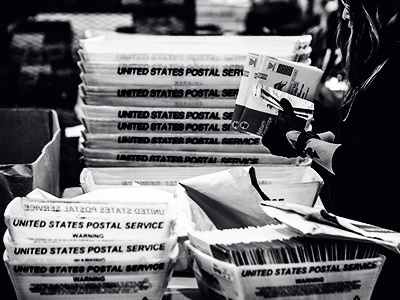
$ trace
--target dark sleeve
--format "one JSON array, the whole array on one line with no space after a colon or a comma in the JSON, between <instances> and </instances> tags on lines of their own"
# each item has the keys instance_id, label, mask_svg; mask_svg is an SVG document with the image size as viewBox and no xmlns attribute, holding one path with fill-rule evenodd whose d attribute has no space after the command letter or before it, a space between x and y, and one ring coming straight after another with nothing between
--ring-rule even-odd
<instances>
[{"instance_id":1,"label":"dark sleeve","mask_svg":"<svg viewBox=\"0 0 400 300\"><path fill-rule=\"evenodd\" d=\"M355 156L351 154L353 150L351 146L347 145L340 145L335 151L332 158L332 169L334 173L338 175L343 174L347 171L348 173L349 166L349 162L347 158ZM352 163L350 160L350 167Z\"/></svg>"},{"instance_id":2,"label":"dark sleeve","mask_svg":"<svg viewBox=\"0 0 400 300\"><path fill-rule=\"evenodd\" d=\"M372 174L376 172L375 176L379 176L378 173L387 172L391 165L394 167L399 160L398 156L397 135L399 128L398 124L400 117L397 110L391 110L390 113L384 114L380 117L376 107L375 111L371 110L370 114L375 115L375 119L371 116L359 121L365 125L358 128L358 131L354 133L353 139L342 141L337 141L340 145L335 151L332 158L332 169L335 175L353 180L357 177L363 177L367 174Z\"/></svg>"},{"instance_id":3,"label":"dark sleeve","mask_svg":"<svg viewBox=\"0 0 400 300\"><path fill-rule=\"evenodd\" d=\"M332 159L332 169L336 177L339 176L343 179L353 180L365 175L365 172L369 173L379 169L379 162L385 156L394 156L393 147L389 148L391 142L389 138L393 135L394 127L389 120L379 120L376 117L376 110L371 107L366 111L354 110L354 114L357 114L357 118L353 118L352 123L344 126L345 128L339 131L339 139L334 141L340 145L333 154Z\"/></svg>"},{"instance_id":4,"label":"dark sleeve","mask_svg":"<svg viewBox=\"0 0 400 300\"><path fill-rule=\"evenodd\" d=\"M400 120L400 97L399 93L396 89L400 81L400 73L397 66L390 65L383 73L378 75L374 81L363 94L361 94L356 98L347 120L341 123L339 129L338 138L335 143L341 144L334 153L332 159L332 169L335 174L355 180L354 176L361 177L367 176L364 173L379 172L387 172L391 165L394 166L398 160L398 136ZM376 174L372 176L380 176Z\"/></svg>"}]
</instances>

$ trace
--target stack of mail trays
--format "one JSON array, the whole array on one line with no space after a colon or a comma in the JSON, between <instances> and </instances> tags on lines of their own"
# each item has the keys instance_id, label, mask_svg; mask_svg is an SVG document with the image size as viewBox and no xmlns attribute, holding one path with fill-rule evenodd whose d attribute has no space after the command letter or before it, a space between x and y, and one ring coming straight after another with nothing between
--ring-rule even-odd
<instances>
[{"instance_id":1,"label":"stack of mail trays","mask_svg":"<svg viewBox=\"0 0 400 300\"><path fill-rule=\"evenodd\" d=\"M240 90L241 81L249 79L253 56L249 56L250 52L270 57L273 66L263 72L273 79L286 80L291 93L299 93L303 81L311 82L307 97L312 99L322 71L310 79L310 72L317 68L309 66L311 36L267 36L263 37L229 36L154 36L111 34L105 34L80 40L79 52L82 83L79 87L83 123L85 127L82 137L82 154L86 167L189 167L228 167L246 165L294 164L294 160L271 155L261 143L261 139L235 130L231 126L236 101L239 94L245 93L247 89ZM261 83L275 85L274 80L268 80Z\"/></svg>"},{"instance_id":2,"label":"stack of mail trays","mask_svg":"<svg viewBox=\"0 0 400 300\"><path fill-rule=\"evenodd\" d=\"M5 251L4 260L13 283L18 299L150 299L158 300L162 298L174 268L178 254L177 237L175 230L177 211L173 195L168 192L139 187L117 191L113 189L90 193L71 199L63 199L15 198L8 206L5 213L5 221L8 228L4 236Z\"/></svg>"}]
</instances>

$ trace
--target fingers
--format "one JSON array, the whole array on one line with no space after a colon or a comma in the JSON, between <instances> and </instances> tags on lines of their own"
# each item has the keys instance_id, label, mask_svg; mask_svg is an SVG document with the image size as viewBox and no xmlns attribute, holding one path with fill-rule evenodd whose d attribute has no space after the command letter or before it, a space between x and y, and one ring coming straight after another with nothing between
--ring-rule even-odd
<instances>
[{"instance_id":1,"label":"fingers","mask_svg":"<svg viewBox=\"0 0 400 300\"><path fill-rule=\"evenodd\" d=\"M292 112L293 110L293 108L290 102L285 98L281 98L280 103L281 106L285 112Z\"/></svg>"},{"instance_id":2,"label":"fingers","mask_svg":"<svg viewBox=\"0 0 400 300\"><path fill-rule=\"evenodd\" d=\"M319 133L318 135L320 136L321 140L332 143L334 142L335 136L332 132L328 131L328 132Z\"/></svg>"}]
</instances>

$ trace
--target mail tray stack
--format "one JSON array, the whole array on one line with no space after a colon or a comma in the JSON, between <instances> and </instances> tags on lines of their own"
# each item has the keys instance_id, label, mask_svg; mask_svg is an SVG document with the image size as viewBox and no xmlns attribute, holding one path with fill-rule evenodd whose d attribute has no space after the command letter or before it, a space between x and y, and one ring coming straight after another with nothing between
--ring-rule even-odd
<instances>
[{"instance_id":1,"label":"mail tray stack","mask_svg":"<svg viewBox=\"0 0 400 300\"><path fill-rule=\"evenodd\" d=\"M8 228L4 236L5 252L3 257L17 296L19 300L50 299L82 299L110 300L115 299L160 300L164 294L175 266L178 254L177 234L175 230L177 211L173 194L156 189L138 188L133 190L126 190L122 193L112 189L105 191L89 193L73 199L55 199L16 198L8 205L5 214L5 221ZM119 194L119 199L112 198Z\"/></svg>"},{"instance_id":2,"label":"mail tray stack","mask_svg":"<svg viewBox=\"0 0 400 300\"><path fill-rule=\"evenodd\" d=\"M112 33L81 39L79 52L82 83L79 87L80 100L85 130L82 136L82 147L83 161L87 167L212 167L250 165L293 165L295 160L272 155L261 143L261 138L233 130L231 125L235 104L241 81L249 76L246 64L255 63L248 60L249 52L260 53L304 65L309 62L311 36L181 36L158 36L118 34Z\"/></svg>"}]
</instances>

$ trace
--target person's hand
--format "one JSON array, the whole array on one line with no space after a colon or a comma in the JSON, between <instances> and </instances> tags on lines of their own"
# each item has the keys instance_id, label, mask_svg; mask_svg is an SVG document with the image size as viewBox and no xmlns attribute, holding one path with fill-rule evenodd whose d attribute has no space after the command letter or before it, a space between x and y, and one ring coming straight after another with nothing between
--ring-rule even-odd
<instances>
[{"instance_id":1,"label":"person's hand","mask_svg":"<svg viewBox=\"0 0 400 300\"><path fill-rule=\"evenodd\" d=\"M304 130L306 124L306 120L296 116L294 112L293 108L290 102L287 99L283 98L280 100L280 104L283 110L279 112L277 117L274 121L269 127L267 131L264 135L262 139L262 144L269 149L270 153L278 156L282 156L290 158L297 157L296 151L287 138L286 134L291 131L298 131L299 133Z\"/></svg>"},{"instance_id":2,"label":"person's hand","mask_svg":"<svg viewBox=\"0 0 400 300\"><path fill-rule=\"evenodd\" d=\"M300 131L300 132L304 130L306 125L306 120L297 116L296 115L293 108L291 104L287 99L283 98L280 100L280 104L283 110L279 112L278 116L276 120L277 125L285 134L290 131Z\"/></svg>"}]
</instances>

